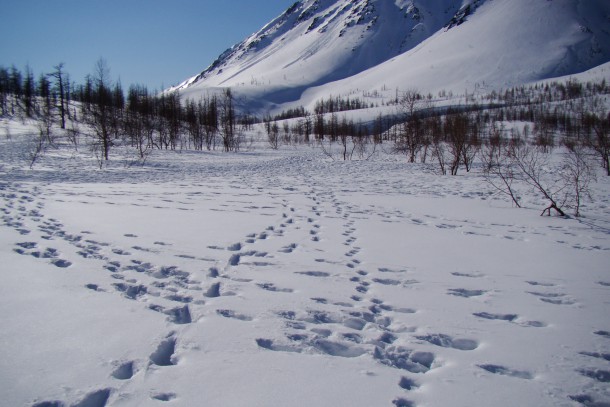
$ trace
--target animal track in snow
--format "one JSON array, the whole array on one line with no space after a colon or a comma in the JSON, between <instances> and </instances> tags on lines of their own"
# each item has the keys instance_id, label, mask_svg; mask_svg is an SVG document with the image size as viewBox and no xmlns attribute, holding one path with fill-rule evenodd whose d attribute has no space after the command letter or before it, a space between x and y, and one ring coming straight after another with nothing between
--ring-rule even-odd
<instances>
[{"instance_id":1,"label":"animal track in snow","mask_svg":"<svg viewBox=\"0 0 610 407\"><path fill-rule=\"evenodd\" d=\"M114 283L113 285L117 291L122 292L126 298L134 300L143 295L148 293L147 287L143 285L131 285L123 283Z\"/></svg>"},{"instance_id":2,"label":"animal track in snow","mask_svg":"<svg viewBox=\"0 0 610 407\"><path fill-rule=\"evenodd\" d=\"M242 314L236 313L235 311L226 309L220 309L216 310L217 314L226 318L235 319L243 321L252 321L253 319L252 317Z\"/></svg>"},{"instance_id":3,"label":"animal track in snow","mask_svg":"<svg viewBox=\"0 0 610 407\"><path fill-rule=\"evenodd\" d=\"M159 344L155 352L152 353L149 358L152 364L159 366L171 366L176 364L174 359L174 355L176 346L176 339L172 333L164 340Z\"/></svg>"},{"instance_id":4,"label":"animal track in snow","mask_svg":"<svg viewBox=\"0 0 610 407\"><path fill-rule=\"evenodd\" d=\"M25 255L30 255L36 258L43 259L50 259L50 263L54 265L59 268L67 268L71 266L73 262L59 258L59 250L52 248L47 248L43 251L37 250L32 250L38 248L38 244L34 242L22 242L15 244L19 247L12 250L18 254Z\"/></svg>"},{"instance_id":5,"label":"animal track in snow","mask_svg":"<svg viewBox=\"0 0 610 407\"><path fill-rule=\"evenodd\" d=\"M432 335L416 336L417 339L423 340L432 344L440 347L457 349L458 350L469 351L476 349L479 345L477 341L470 339L455 339L449 335L441 334L430 334Z\"/></svg>"},{"instance_id":6,"label":"animal track in snow","mask_svg":"<svg viewBox=\"0 0 610 407\"><path fill-rule=\"evenodd\" d=\"M528 327L544 327L548 326L544 323L539 321L518 321L519 316L516 314L495 314L484 312L479 312L477 313L473 313L474 316L485 319L492 320L497 320L510 322L521 326Z\"/></svg>"},{"instance_id":7,"label":"animal track in snow","mask_svg":"<svg viewBox=\"0 0 610 407\"><path fill-rule=\"evenodd\" d=\"M176 324L180 324L180 325L192 323L192 319L189 308L186 304L185 306L171 309L164 312L168 316L170 321Z\"/></svg>"},{"instance_id":8,"label":"animal track in snow","mask_svg":"<svg viewBox=\"0 0 610 407\"><path fill-rule=\"evenodd\" d=\"M610 361L610 353L589 352L580 352L580 354L596 358L601 359L608 361Z\"/></svg>"},{"instance_id":9,"label":"animal track in snow","mask_svg":"<svg viewBox=\"0 0 610 407\"><path fill-rule=\"evenodd\" d=\"M523 379L529 379L527 380L533 379L533 375L529 371L516 370L508 368L504 366L492 364L482 364L477 366L491 373L506 376L518 378Z\"/></svg>"},{"instance_id":10,"label":"animal track in snow","mask_svg":"<svg viewBox=\"0 0 610 407\"><path fill-rule=\"evenodd\" d=\"M387 268L383 267L385 268L378 268L378 271L384 273L404 273L408 271L404 269L393 269Z\"/></svg>"},{"instance_id":11,"label":"animal track in snow","mask_svg":"<svg viewBox=\"0 0 610 407\"><path fill-rule=\"evenodd\" d=\"M372 281L379 284L386 285L396 286L401 284L402 283L398 280L391 279L387 279L373 278Z\"/></svg>"},{"instance_id":12,"label":"animal track in snow","mask_svg":"<svg viewBox=\"0 0 610 407\"><path fill-rule=\"evenodd\" d=\"M566 294L560 293L553 293L531 292L527 292L537 297L542 301L548 303L556 305L569 305L576 304L574 300L566 296Z\"/></svg>"},{"instance_id":13,"label":"animal track in snow","mask_svg":"<svg viewBox=\"0 0 610 407\"><path fill-rule=\"evenodd\" d=\"M241 258L241 255L239 254L232 254L228 262L228 265L231 266L238 266L240 262Z\"/></svg>"},{"instance_id":14,"label":"animal track in snow","mask_svg":"<svg viewBox=\"0 0 610 407\"><path fill-rule=\"evenodd\" d=\"M152 395L151 394L151 398L155 400L166 402L170 401L176 398L178 396L174 393L157 393Z\"/></svg>"},{"instance_id":15,"label":"animal track in snow","mask_svg":"<svg viewBox=\"0 0 610 407\"><path fill-rule=\"evenodd\" d=\"M289 288L280 288L276 287L273 283L257 283L256 285L265 290L273 292L291 293L295 291L294 290Z\"/></svg>"},{"instance_id":16,"label":"animal track in snow","mask_svg":"<svg viewBox=\"0 0 610 407\"><path fill-rule=\"evenodd\" d=\"M220 283L218 282L212 284L205 293L204 296L210 298L215 298L220 296Z\"/></svg>"},{"instance_id":17,"label":"animal track in snow","mask_svg":"<svg viewBox=\"0 0 610 407\"><path fill-rule=\"evenodd\" d=\"M20 242L22 243L17 243L16 245L24 249L32 249L37 247L38 245L37 243L33 242Z\"/></svg>"},{"instance_id":18,"label":"animal track in snow","mask_svg":"<svg viewBox=\"0 0 610 407\"><path fill-rule=\"evenodd\" d=\"M610 333L609 331L605 331L601 330L599 331L595 331L594 334L608 338L610 338Z\"/></svg>"},{"instance_id":19,"label":"animal track in snow","mask_svg":"<svg viewBox=\"0 0 610 407\"><path fill-rule=\"evenodd\" d=\"M65 405L63 402L56 400L52 401L46 401L38 402L32 405L32 407L65 407Z\"/></svg>"},{"instance_id":20,"label":"animal track in snow","mask_svg":"<svg viewBox=\"0 0 610 407\"><path fill-rule=\"evenodd\" d=\"M128 380L132 378L135 372L134 368L135 368L133 361L129 361L120 364L113 372L111 376L118 380Z\"/></svg>"},{"instance_id":21,"label":"animal track in snow","mask_svg":"<svg viewBox=\"0 0 610 407\"><path fill-rule=\"evenodd\" d=\"M601 402L595 401L595 400L592 396L586 395L572 395L568 397L570 398L570 399L579 403L587 407L608 407L609 404L605 402Z\"/></svg>"},{"instance_id":22,"label":"animal track in snow","mask_svg":"<svg viewBox=\"0 0 610 407\"><path fill-rule=\"evenodd\" d=\"M112 389L101 389L103 390L98 390L90 393L85 396L81 401L77 403L72 405L71 407L102 407L106 406L106 404L111 394Z\"/></svg>"},{"instance_id":23,"label":"animal track in snow","mask_svg":"<svg viewBox=\"0 0 610 407\"><path fill-rule=\"evenodd\" d=\"M352 345L354 343L346 344L326 339L325 333L320 331L323 334L311 340L305 335L293 335L289 338L294 342L298 342L300 346L276 344L273 340L260 338L256 340L258 346L267 350L289 352L301 352L313 350L323 354L338 357L351 358L358 357L366 353L365 349Z\"/></svg>"},{"instance_id":24,"label":"animal track in snow","mask_svg":"<svg viewBox=\"0 0 610 407\"><path fill-rule=\"evenodd\" d=\"M479 278L484 277L484 274L478 273L469 273L455 272L450 273L454 276L460 277L473 278Z\"/></svg>"},{"instance_id":25,"label":"animal track in snow","mask_svg":"<svg viewBox=\"0 0 610 407\"><path fill-rule=\"evenodd\" d=\"M228 247L227 246L227 250L232 251L238 251L242 249L242 244L238 242L238 243L233 244Z\"/></svg>"},{"instance_id":26,"label":"animal track in snow","mask_svg":"<svg viewBox=\"0 0 610 407\"><path fill-rule=\"evenodd\" d=\"M526 283L533 286L550 287L554 287L555 285L556 284L548 283L533 281L526 281Z\"/></svg>"},{"instance_id":27,"label":"animal track in snow","mask_svg":"<svg viewBox=\"0 0 610 407\"><path fill-rule=\"evenodd\" d=\"M292 244L286 246L279 250L279 252L284 253L291 253L297 248L297 244L296 243L292 243Z\"/></svg>"},{"instance_id":28,"label":"animal track in snow","mask_svg":"<svg viewBox=\"0 0 610 407\"><path fill-rule=\"evenodd\" d=\"M403 376L400 381L398 386L405 390L410 391L415 389L419 387L419 385L413 380L407 377Z\"/></svg>"},{"instance_id":29,"label":"animal track in snow","mask_svg":"<svg viewBox=\"0 0 610 407\"><path fill-rule=\"evenodd\" d=\"M295 272L295 274L306 275L306 276L323 278L328 277L330 277L330 273L318 271L307 271L303 272Z\"/></svg>"},{"instance_id":30,"label":"animal track in snow","mask_svg":"<svg viewBox=\"0 0 610 407\"><path fill-rule=\"evenodd\" d=\"M298 353L302 351L302 349L294 346L286 345L281 345L275 344L273 340L269 339L259 338L255 340L257 344L261 348L273 351L290 352L296 352Z\"/></svg>"},{"instance_id":31,"label":"animal track in snow","mask_svg":"<svg viewBox=\"0 0 610 407\"><path fill-rule=\"evenodd\" d=\"M478 312L480 313L476 313L472 314L474 315L481 318L493 320L499 320L512 322L519 317L518 316L517 314L493 314L485 312Z\"/></svg>"},{"instance_id":32,"label":"animal track in snow","mask_svg":"<svg viewBox=\"0 0 610 407\"><path fill-rule=\"evenodd\" d=\"M458 288L460 289L450 289L448 290L448 294L450 295L467 298L473 297L480 296L486 293L488 291L482 290L477 290Z\"/></svg>"},{"instance_id":33,"label":"animal track in snow","mask_svg":"<svg viewBox=\"0 0 610 407\"><path fill-rule=\"evenodd\" d=\"M583 369L578 372L587 377L594 379L599 382L604 383L609 383L610 381L610 371L606 370L596 369Z\"/></svg>"},{"instance_id":34,"label":"animal track in snow","mask_svg":"<svg viewBox=\"0 0 610 407\"><path fill-rule=\"evenodd\" d=\"M393 400L392 403L395 407L415 407L415 405L412 401L402 398L397 398Z\"/></svg>"},{"instance_id":35,"label":"animal track in snow","mask_svg":"<svg viewBox=\"0 0 610 407\"><path fill-rule=\"evenodd\" d=\"M380 347L375 347L373 354L374 359L385 365L396 368L408 371L412 373L426 373L431 369L435 359L434 353L426 352L412 351L412 350L399 346L390 346L383 349Z\"/></svg>"},{"instance_id":36,"label":"animal track in snow","mask_svg":"<svg viewBox=\"0 0 610 407\"><path fill-rule=\"evenodd\" d=\"M358 357L366 353L366 350L355 346L352 346L332 341L325 339L319 338L310 342L309 345L313 346L315 349L323 353L333 356L349 358Z\"/></svg>"}]
</instances>

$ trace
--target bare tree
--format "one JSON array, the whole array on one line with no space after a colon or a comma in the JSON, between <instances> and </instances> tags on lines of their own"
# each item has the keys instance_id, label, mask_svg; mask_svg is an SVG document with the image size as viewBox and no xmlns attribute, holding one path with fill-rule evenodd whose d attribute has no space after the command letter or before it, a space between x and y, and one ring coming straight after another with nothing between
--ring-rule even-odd
<instances>
[{"instance_id":1,"label":"bare tree","mask_svg":"<svg viewBox=\"0 0 610 407\"><path fill-rule=\"evenodd\" d=\"M224 149L226 152L238 150L238 143L236 135L236 120L233 95L231 89L228 88L223 91L222 98L220 102L220 112L221 136Z\"/></svg>"},{"instance_id":2,"label":"bare tree","mask_svg":"<svg viewBox=\"0 0 610 407\"><path fill-rule=\"evenodd\" d=\"M27 117L32 117L35 101L35 82L34 77L32 71L28 64L25 69L25 76L23 84L23 96L25 111Z\"/></svg>"},{"instance_id":3,"label":"bare tree","mask_svg":"<svg viewBox=\"0 0 610 407\"><path fill-rule=\"evenodd\" d=\"M276 121L273 121L273 122L269 124L268 135L268 141L272 149L277 150L279 147L279 143L280 139L279 134L279 126Z\"/></svg>"},{"instance_id":4,"label":"bare tree","mask_svg":"<svg viewBox=\"0 0 610 407\"><path fill-rule=\"evenodd\" d=\"M600 159L603 167L606 171L607 176L610 176L610 111L605 110L605 103L599 98L597 97L590 100L589 115L589 119L593 133L587 138L588 146L594 150Z\"/></svg>"},{"instance_id":5,"label":"bare tree","mask_svg":"<svg viewBox=\"0 0 610 407\"><path fill-rule=\"evenodd\" d=\"M447 116L445 123L445 132L447 139L447 147L450 157L450 162L449 164L451 175L457 175L460 166L464 161L465 153L469 140L469 127L470 123L467 113L457 113Z\"/></svg>"},{"instance_id":6,"label":"bare tree","mask_svg":"<svg viewBox=\"0 0 610 407\"><path fill-rule=\"evenodd\" d=\"M521 179L540 193L543 197L549 201L549 206L544 209L541 215L546 213L550 216L552 209L561 216L567 216L562 208L566 204L568 196L565 193L566 186L561 184L557 172L550 169L549 156L538 149L527 144L512 143L509 147L509 154L515 167L518 169Z\"/></svg>"},{"instance_id":7,"label":"bare tree","mask_svg":"<svg viewBox=\"0 0 610 407\"><path fill-rule=\"evenodd\" d=\"M488 141L482 147L482 152L480 156L484 166L483 172L485 181L500 193L509 196L514 204L519 208L521 207L518 195L514 186L516 179L513 162L509 153L508 146L503 140L499 129L494 125Z\"/></svg>"},{"instance_id":8,"label":"bare tree","mask_svg":"<svg viewBox=\"0 0 610 407\"><path fill-rule=\"evenodd\" d=\"M580 211L583 200L587 199L592 200L590 185L596 179L596 175L590 160L588 152L581 143L570 143L566 145L567 151L564 155L563 165L561 171L563 181L567 187L568 201L566 206L574 210L574 216L578 217L581 215Z\"/></svg>"},{"instance_id":9,"label":"bare tree","mask_svg":"<svg viewBox=\"0 0 610 407\"><path fill-rule=\"evenodd\" d=\"M101 155L100 164L100 168L103 164L103 161L108 161L110 148L112 144L111 134L112 124L112 113L111 115L112 103L110 70L105 60L101 57L95 64L93 77L94 87L95 102L92 107L92 113L90 116L90 124L93 129L96 136L96 142L93 147L95 151L100 151Z\"/></svg>"},{"instance_id":10,"label":"bare tree","mask_svg":"<svg viewBox=\"0 0 610 407\"><path fill-rule=\"evenodd\" d=\"M423 119L421 113L424 108L428 107L427 101L414 89L410 89L403 93L402 97L399 98L399 114L402 124L400 125L399 134L395 144L395 150L406 155L408 162L414 163L419 153L426 144Z\"/></svg>"},{"instance_id":11,"label":"bare tree","mask_svg":"<svg viewBox=\"0 0 610 407\"><path fill-rule=\"evenodd\" d=\"M64 63L60 63L54 67L54 71L49 75L55 79L55 88L56 92L59 97L59 110L61 122L61 128L65 129L66 122L65 118L67 113L66 98L66 86L65 75L63 71Z\"/></svg>"}]
</instances>

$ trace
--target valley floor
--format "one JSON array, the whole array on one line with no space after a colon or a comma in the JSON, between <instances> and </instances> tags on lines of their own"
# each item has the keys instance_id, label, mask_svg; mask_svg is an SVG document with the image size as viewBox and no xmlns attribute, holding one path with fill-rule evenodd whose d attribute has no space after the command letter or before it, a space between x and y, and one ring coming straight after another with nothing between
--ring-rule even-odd
<instances>
[{"instance_id":1,"label":"valley floor","mask_svg":"<svg viewBox=\"0 0 610 407\"><path fill-rule=\"evenodd\" d=\"M118 158L103 172L80 155L52 151L30 171L20 154L19 137L1 141L0 194L0 313L0 404L10 406L144 406L153 405L216 406L609 406L610 369L610 186L605 178L595 185L596 202L583 209L584 219L539 217L542 207L514 208L502 198L495 196L476 174L438 177L430 167L406 164L400 157L384 156L368 161L331 161L317 150L284 148L276 152L264 148L240 154L155 152L144 166L126 167Z\"/></svg>"}]
</instances>

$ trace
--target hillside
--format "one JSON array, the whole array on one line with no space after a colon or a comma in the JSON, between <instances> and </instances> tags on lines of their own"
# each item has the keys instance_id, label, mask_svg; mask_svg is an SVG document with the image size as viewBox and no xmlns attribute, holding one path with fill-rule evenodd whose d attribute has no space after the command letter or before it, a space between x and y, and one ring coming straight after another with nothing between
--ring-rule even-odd
<instances>
[{"instance_id":1,"label":"hillside","mask_svg":"<svg viewBox=\"0 0 610 407\"><path fill-rule=\"evenodd\" d=\"M226 51L208 68L174 88L187 98L196 98L213 89L231 87L240 97L243 109L259 112L290 105L309 104L314 100L331 94L342 95L363 91L416 88L423 93L445 90L463 93L479 89L492 90L585 71L610 60L610 33L607 28L610 14L610 4L602 1L577 2L572 0L542 1L513 0L475 1L471 0L401 1L386 0L334 1L309 0L296 3L284 13L247 39Z\"/></svg>"}]
</instances>

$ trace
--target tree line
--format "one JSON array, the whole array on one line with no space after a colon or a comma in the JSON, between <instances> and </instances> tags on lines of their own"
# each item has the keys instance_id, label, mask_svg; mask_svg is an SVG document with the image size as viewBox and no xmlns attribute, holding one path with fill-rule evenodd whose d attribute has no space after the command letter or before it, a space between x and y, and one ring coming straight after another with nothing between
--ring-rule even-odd
<instances>
[{"instance_id":1,"label":"tree line","mask_svg":"<svg viewBox=\"0 0 610 407\"><path fill-rule=\"evenodd\" d=\"M551 202L548 210L564 213L562 208L574 207L577 214L594 172L592 163L599 161L610 177L610 113L607 100L610 90L605 80L584 83L569 81L517 87L479 97L465 95L463 104L442 108L436 107L431 95L424 96L413 89L396 93L394 113L381 115L369 122L356 121L339 112L368 106L357 99L330 97L317 102L313 113L300 106L273 117L267 115L262 121L270 147L276 149L285 144L310 144L334 159L370 158L379 146L389 146L391 151L404 156L409 163L427 163L435 166L441 174L457 175L460 170L470 171L475 164L480 165L489 183L497 190L506 194L518 206L521 199L515 185L530 185ZM16 68L0 68L0 115L19 115L38 119L40 135L32 163L44 146L53 143L52 124L60 126L73 144L78 145L79 125L84 126L101 165L108 160L113 145L127 145L134 149L143 161L153 149L175 150L179 149L240 151L245 135L259 119L246 114L238 114L231 89L205 95L198 100L182 100L178 92L152 92L143 85L131 85L125 95L121 83L112 81L107 63L101 58L82 84L71 82L63 64L56 65L51 72L36 77L28 67L22 72ZM562 167L556 174L545 172L551 151L560 146L565 152Z\"/></svg>"},{"instance_id":2,"label":"tree line","mask_svg":"<svg viewBox=\"0 0 610 407\"><path fill-rule=\"evenodd\" d=\"M28 66L23 73L14 66L10 68L0 67L0 115L24 115L28 118L34 118L45 124L41 136L41 142L51 142L51 124L57 122L63 130L69 120L72 125L70 133L72 143L78 144L76 125L81 124L90 129L94 139L93 147L102 161L107 161L114 145L127 143L138 151L142 159L153 149L184 149L238 151L243 143L243 130L252 126L253 120L249 115L239 116L235 108L235 99L231 90L227 89L219 93L206 95L197 100L182 101L178 92L169 93L152 91L142 85L129 85L126 96L120 81L112 81L109 66L103 58L96 62L93 73L87 76L82 84L71 82L63 64L57 64L50 73L40 74L37 81Z\"/></svg>"}]
</instances>

